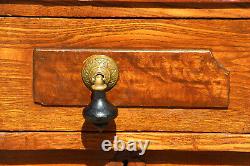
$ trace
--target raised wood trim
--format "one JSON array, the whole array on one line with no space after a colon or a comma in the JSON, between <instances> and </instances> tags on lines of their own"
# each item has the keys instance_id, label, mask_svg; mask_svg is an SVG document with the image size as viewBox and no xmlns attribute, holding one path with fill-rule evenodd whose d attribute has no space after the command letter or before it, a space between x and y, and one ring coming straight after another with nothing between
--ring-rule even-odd
<instances>
[{"instance_id":1,"label":"raised wood trim","mask_svg":"<svg viewBox=\"0 0 250 166\"><path fill-rule=\"evenodd\" d=\"M229 151L250 152L250 134L235 134L213 133L176 133L154 132L125 132L109 133L67 132L2 132L0 139L0 150L42 150L65 149L74 149L97 150L101 150L101 142L106 139L113 141L115 134L121 140L125 141L134 140L150 140L148 150L177 150L200 151Z\"/></svg>"}]
</instances>

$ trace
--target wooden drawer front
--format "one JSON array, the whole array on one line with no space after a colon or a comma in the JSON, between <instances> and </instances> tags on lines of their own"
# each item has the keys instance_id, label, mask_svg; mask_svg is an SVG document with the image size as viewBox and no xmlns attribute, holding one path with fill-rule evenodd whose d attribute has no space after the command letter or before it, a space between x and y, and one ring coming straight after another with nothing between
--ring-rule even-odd
<instances>
[{"instance_id":1,"label":"wooden drawer front","mask_svg":"<svg viewBox=\"0 0 250 166\"><path fill-rule=\"evenodd\" d=\"M45 107L34 103L32 94L33 88L32 82L33 78L32 71L33 73L33 48L54 48L59 49L84 48L137 49L141 50L146 49L211 49L215 59L227 69L230 73L230 89L229 104L227 108L197 109L199 108L153 108L149 107L143 108L138 107L126 108L119 108L119 115L116 119L114 124L110 124L106 130L113 131L162 131L203 132L216 132L249 133L250 129L250 119L249 102L250 98L249 87L250 78L249 74L250 60L250 21L246 20L159 20L135 20L131 19L123 20L115 19L117 20L107 19L103 20L93 19L82 19L22 18L0 18L0 47L1 69L0 86L0 104L1 108L0 115L0 130L25 131L66 131L97 130L92 126L85 126L81 107L61 107L49 106Z\"/></svg>"}]
</instances>

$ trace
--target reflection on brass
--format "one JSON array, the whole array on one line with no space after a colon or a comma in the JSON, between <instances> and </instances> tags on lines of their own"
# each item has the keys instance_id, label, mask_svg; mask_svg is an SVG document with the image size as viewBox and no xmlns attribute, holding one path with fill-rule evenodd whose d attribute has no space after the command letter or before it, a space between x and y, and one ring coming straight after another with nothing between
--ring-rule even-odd
<instances>
[{"instance_id":1,"label":"reflection on brass","mask_svg":"<svg viewBox=\"0 0 250 166\"><path fill-rule=\"evenodd\" d=\"M118 79L119 73L118 68L114 60L109 57L105 55L94 55L87 58L84 62L84 66L82 72L82 78L84 83L88 89L93 90L105 90L107 91L111 89L116 83Z\"/></svg>"},{"instance_id":2,"label":"reflection on brass","mask_svg":"<svg viewBox=\"0 0 250 166\"><path fill-rule=\"evenodd\" d=\"M107 86L104 82L104 77L102 75L98 75L95 77L95 81L94 85L91 86L93 90L103 91L104 90L108 87Z\"/></svg>"}]
</instances>

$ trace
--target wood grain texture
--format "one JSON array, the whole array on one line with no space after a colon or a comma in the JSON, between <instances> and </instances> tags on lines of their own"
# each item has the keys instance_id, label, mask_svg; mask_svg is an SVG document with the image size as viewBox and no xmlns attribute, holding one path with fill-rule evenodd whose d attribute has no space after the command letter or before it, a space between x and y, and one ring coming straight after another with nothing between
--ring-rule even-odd
<instances>
[{"instance_id":1,"label":"wood grain texture","mask_svg":"<svg viewBox=\"0 0 250 166\"><path fill-rule=\"evenodd\" d=\"M114 152L93 151L75 150L26 150L22 151L14 150L0 150L0 165L44 165L48 166L57 165L72 165L95 166L123 166L122 161L114 161L113 159L115 155Z\"/></svg>"},{"instance_id":2,"label":"wood grain texture","mask_svg":"<svg viewBox=\"0 0 250 166\"><path fill-rule=\"evenodd\" d=\"M27 166L58 166L56 165L61 166L70 166L68 165L73 166L123 166L123 163L121 162L109 162L104 160L100 160L94 161L96 160L90 160L86 159L86 161L82 161L79 165L79 161L72 161L72 163L65 163L67 164L61 163L49 164L45 164L41 163L43 164L38 163L37 165L37 163L33 164L26 164L23 160L23 162L22 161L16 162L14 161L10 162L6 162L7 164L5 165L20 165L19 163L23 163L21 164ZM52 161L50 162L52 162L56 159L52 159ZM6 153L8 153L7 151ZM9 164L10 163L12 164ZM17 163L19 164L16 164Z\"/></svg>"},{"instance_id":3,"label":"wood grain texture","mask_svg":"<svg viewBox=\"0 0 250 166\"><path fill-rule=\"evenodd\" d=\"M126 165L131 166L146 166L146 163L142 162L128 162L128 164Z\"/></svg>"},{"instance_id":4,"label":"wood grain texture","mask_svg":"<svg viewBox=\"0 0 250 166\"><path fill-rule=\"evenodd\" d=\"M73 166L123 166L123 163L122 162L112 163L108 163L105 161L88 161L88 160L85 162L83 162L79 164L63 164L59 163L53 164L25 164L27 163L23 162L22 161L23 165L28 166L70 166L68 165ZM5 164L8 165L15 165L16 162L15 161L11 162L15 164Z\"/></svg>"},{"instance_id":5,"label":"wood grain texture","mask_svg":"<svg viewBox=\"0 0 250 166\"><path fill-rule=\"evenodd\" d=\"M156 19L79 19L33 18L10 18L2 17L0 20L0 33L1 39L0 43L2 48L46 48L113 48L111 49L120 48L168 49L174 48L183 49L212 49L212 52L246 52L250 50L250 33L249 20L200 20L170 19L168 20Z\"/></svg>"},{"instance_id":6,"label":"wood grain texture","mask_svg":"<svg viewBox=\"0 0 250 166\"><path fill-rule=\"evenodd\" d=\"M145 158L146 165L153 166L181 166L185 165L194 166L217 166L221 165L226 166L226 165L230 166L235 165L243 165L241 166L249 165L250 161L250 153L242 153L236 152L238 153L226 152L214 152L216 151L210 152L212 151L206 152L194 152L188 151L190 152L184 151L157 151L153 152L149 151L151 152L146 153Z\"/></svg>"},{"instance_id":7,"label":"wood grain texture","mask_svg":"<svg viewBox=\"0 0 250 166\"><path fill-rule=\"evenodd\" d=\"M39 1L48 2L79 2L98 1L102 2L103 1L109 1L114 2L118 1L131 2L170 2L181 3L185 2L186 3L190 2L197 3L209 3L207 2L214 3L237 3L250 2L249 0L41 0Z\"/></svg>"},{"instance_id":8,"label":"wood grain texture","mask_svg":"<svg viewBox=\"0 0 250 166\"><path fill-rule=\"evenodd\" d=\"M231 3L227 4L217 3L213 4L195 3L132 3L114 2L116 3L108 2L86 2L82 3L76 2L47 2L35 1L21 2L9 0L0 1L0 16L19 16L58 17L98 17L102 18L113 17L138 17L161 18L250 18L250 3L239 4Z\"/></svg>"},{"instance_id":9,"label":"wood grain texture","mask_svg":"<svg viewBox=\"0 0 250 166\"><path fill-rule=\"evenodd\" d=\"M69 48L89 48L93 47L110 48L143 48L147 49L152 48L166 49L177 48L191 48L196 49L205 48L212 49L214 57L227 69L230 71L230 99L229 108L225 110L213 109L212 111L208 109L178 109L124 108L119 108L119 114L114 123L107 127L106 131L166 131L211 132L250 133L250 116L249 105L250 95L249 91L250 53L250 21L246 20L135 20L131 19L123 20L94 20L86 19L82 20L76 19L51 19L0 18L1 35L0 56L1 63L0 68L0 104L1 108L0 115L0 129L6 131L78 131L82 130L87 131L97 131L92 125L86 127L82 114L82 108L54 107L42 107L33 103L32 94L32 62L33 48L38 47Z\"/></svg>"},{"instance_id":10,"label":"wood grain texture","mask_svg":"<svg viewBox=\"0 0 250 166\"><path fill-rule=\"evenodd\" d=\"M130 163L130 162L134 162L136 156L134 155L132 156L126 152L120 152L116 154L107 152L99 151L70 150L28 150L24 151L6 150L0 150L0 164L3 165L50 165L75 165L102 166L106 164L119 163L126 160ZM145 155L141 157L140 161L146 163L146 165L161 165L159 166L168 165L176 165L180 166L187 165L187 166L202 165L206 166L211 165L235 165L248 166L250 161L250 154L242 152L219 152L211 151L207 152L185 151L162 151L148 150ZM98 160L96 160L96 156L98 156Z\"/></svg>"},{"instance_id":11,"label":"wood grain texture","mask_svg":"<svg viewBox=\"0 0 250 166\"><path fill-rule=\"evenodd\" d=\"M55 165L62 166L80 166L78 165L83 166L123 166L123 163L121 162L112 162L108 163L107 161L88 161L88 160L85 162L83 162L79 164L63 164L59 163L55 164L26 164L24 163L25 166L57 166ZM14 161L13 163L15 163Z\"/></svg>"},{"instance_id":12,"label":"wood grain texture","mask_svg":"<svg viewBox=\"0 0 250 166\"><path fill-rule=\"evenodd\" d=\"M105 165L106 166L124 166L122 162L110 162Z\"/></svg>"},{"instance_id":13,"label":"wood grain texture","mask_svg":"<svg viewBox=\"0 0 250 166\"><path fill-rule=\"evenodd\" d=\"M101 144L103 140L109 140L113 142L115 134L120 140L127 142L130 140L136 141L143 140L141 141L149 140L150 142L147 150L179 150L202 151L233 151L250 152L250 134L234 134L196 133L175 133L153 132L141 132L137 133L133 132L102 133L74 132L13 132L9 133L3 132L1 134L0 145L0 150L41 150L72 149L97 150L101 150Z\"/></svg>"},{"instance_id":14,"label":"wood grain texture","mask_svg":"<svg viewBox=\"0 0 250 166\"><path fill-rule=\"evenodd\" d=\"M119 70L119 80L117 84L111 91L107 93L110 100L115 106L130 107L143 107L147 106L152 107L206 108L228 108L230 82L229 77L229 72L225 69L215 60L210 51L206 50L129 50L85 49L57 49L38 49L34 51L33 66L34 64L33 73L33 92L34 102L47 106L87 106L90 102L90 92L83 83L81 73L83 66L83 62L92 55L106 55L112 58L117 63Z\"/></svg>"}]
</instances>

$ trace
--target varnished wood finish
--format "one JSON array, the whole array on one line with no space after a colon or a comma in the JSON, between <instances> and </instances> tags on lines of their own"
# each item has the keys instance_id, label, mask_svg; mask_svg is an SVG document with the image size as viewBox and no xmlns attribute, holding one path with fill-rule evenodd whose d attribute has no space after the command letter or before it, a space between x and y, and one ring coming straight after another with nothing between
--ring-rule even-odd
<instances>
[{"instance_id":1,"label":"varnished wood finish","mask_svg":"<svg viewBox=\"0 0 250 166\"><path fill-rule=\"evenodd\" d=\"M73 132L12 132L8 133L4 132L6 133L1 133L0 145L0 150L38 150L73 149L77 150L81 149L88 150L101 150L101 144L104 139L113 142L114 136L118 136L119 140L127 141L131 140L135 141L140 140L144 141L149 139L150 143L147 150L179 150L202 151L231 151L250 152L250 134L230 134L208 133L204 134L200 133L176 133L154 132L137 132L139 133L131 132L103 133Z\"/></svg>"},{"instance_id":2,"label":"varnished wood finish","mask_svg":"<svg viewBox=\"0 0 250 166\"><path fill-rule=\"evenodd\" d=\"M105 165L106 166L123 166L125 165L121 162L110 162Z\"/></svg>"},{"instance_id":3,"label":"varnished wood finish","mask_svg":"<svg viewBox=\"0 0 250 166\"><path fill-rule=\"evenodd\" d=\"M90 100L90 91L83 84L81 73L83 66L83 62L92 55L106 55L110 57L117 63L119 70L119 80L114 88L108 93L108 97L113 104L117 106L130 107L146 106L155 107L210 108L228 107L230 82L229 77L229 72L225 69L215 60L210 51L206 50L132 50L84 49L70 49L66 50L44 49L39 49L34 51L34 55L33 62L34 66L33 71L34 85L33 92L34 101L43 105L52 106L85 106L89 104Z\"/></svg>"},{"instance_id":4,"label":"varnished wood finish","mask_svg":"<svg viewBox=\"0 0 250 166\"><path fill-rule=\"evenodd\" d=\"M184 3L182 2L187 3L209 3L207 2L214 3L237 3L250 2L249 0L39 0L42 2L82 2L97 1L101 1L99 2L105 1L118 2L116 1L133 2L167 2Z\"/></svg>"},{"instance_id":5,"label":"varnished wood finish","mask_svg":"<svg viewBox=\"0 0 250 166\"><path fill-rule=\"evenodd\" d=\"M229 58L232 53L246 52L250 50L249 33L250 29L249 25L250 21L245 19L241 20L193 20L177 19L177 20L147 19L80 19L32 18L7 18L1 17L0 21L1 48L14 48L18 49L25 48L39 48L43 47L50 48L106 48L119 49L123 48L166 49L176 48L179 49L211 49L215 57L217 52L222 52L226 55L229 51Z\"/></svg>"},{"instance_id":6,"label":"varnished wood finish","mask_svg":"<svg viewBox=\"0 0 250 166\"><path fill-rule=\"evenodd\" d=\"M0 56L1 61L0 94L1 99L0 124L0 129L6 131L79 131L83 128L90 131L97 130L92 126L85 127L82 115L82 108L52 107L42 107L33 103L32 94L32 62L33 48L37 47L72 48L92 47L115 48L159 48L163 49L178 48L192 48L196 49L205 48L212 49L214 57L227 69L230 71L230 99L229 108L225 110L213 109L162 109L120 108L118 116L114 124L110 124L106 130L113 131L177 131L200 132L216 132L249 133L250 129L250 118L249 105L250 95L249 91L250 35L250 22L247 20L135 20L131 19L125 20L94 20L86 19L82 20L76 19L51 19L21 18L0 18L1 53Z\"/></svg>"},{"instance_id":7,"label":"varnished wood finish","mask_svg":"<svg viewBox=\"0 0 250 166\"><path fill-rule=\"evenodd\" d=\"M243 153L221 152L202 152L170 151L159 151L153 152L151 151L145 155L145 162L147 166L200 166L213 166L226 165L230 166L235 165L248 166L250 162L250 153Z\"/></svg>"},{"instance_id":8,"label":"varnished wood finish","mask_svg":"<svg viewBox=\"0 0 250 166\"><path fill-rule=\"evenodd\" d=\"M146 166L146 163L144 162L130 162L129 161L128 166Z\"/></svg>"},{"instance_id":9,"label":"varnished wood finish","mask_svg":"<svg viewBox=\"0 0 250 166\"><path fill-rule=\"evenodd\" d=\"M114 17L124 17L126 18L131 17L138 18L142 17L157 18L250 18L250 4L211 4L191 4L187 3L183 4L175 3L177 4L161 3L124 3L92 2L76 3L68 2L70 3L60 2L49 2L49 4L46 2L37 2L37 1L30 3L15 3L11 0L0 3L0 16L20 16L35 17L33 16L42 17L84 17L97 17L101 18Z\"/></svg>"},{"instance_id":10,"label":"varnished wood finish","mask_svg":"<svg viewBox=\"0 0 250 166\"><path fill-rule=\"evenodd\" d=\"M113 161L115 154L114 152L93 151L73 150L27 150L23 151L13 150L0 150L0 165L41 165L45 166L64 165L72 165L95 166L123 166L123 165L122 161Z\"/></svg>"},{"instance_id":11,"label":"varnished wood finish","mask_svg":"<svg viewBox=\"0 0 250 166\"><path fill-rule=\"evenodd\" d=\"M119 164L122 166L122 161L128 161L128 164L133 163L138 160L135 155L126 154L122 152L116 154L107 152L99 151L70 150L46 150L16 151L0 150L0 164L3 165L9 164L10 165L32 165L37 166L44 165L42 166L63 165L74 165L103 166L106 164ZM167 165L190 166L190 165L194 166L203 165L201 166L216 165L234 165L249 166L250 158L250 153L234 152L214 152L216 151L208 152L201 152L179 151L147 151L145 155L140 158L140 163L144 162L147 165L154 166L158 165L162 166ZM97 161L96 156L99 156Z\"/></svg>"},{"instance_id":12,"label":"varnished wood finish","mask_svg":"<svg viewBox=\"0 0 250 166\"><path fill-rule=\"evenodd\" d=\"M200 1L188 0L103 0L99 1L53 0L36 1L30 0L1 0L0 6L0 65L0 165L86 165L90 166L119 165L156 165L250 165L250 145L250 111L250 91L249 87L250 79L249 75L250 69L250 21L244 18L250 18L250 4L240 0L204 0ZM215 57L224 67L230 71L230 97L228 109L170 109L148 108L120 108L118 118L108 126L104 133L100 134L86 131L97 131L93 126L86 124L82 116L82 108L76 107L44 107L34 104L32 90L32 55L33 48L81 48L142 49L211 49ZM152 150L148 150L144 156L133 155L128 152L117 153L92 150L97 148L103 138L111 139L115 134L124 139L133 139L152 140ZM179 18L204 18L206 19L180 19ZM164 20L154 18L178 18ZM13 16L18 16L18 18L7 18ZM46 17L59 17L54 19ZM99 17L104 19L95 19ZM151 19L142 19L147 17ZM89 17L93 19L85 19Z\"/></svg>"}]
</instances>

